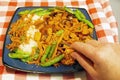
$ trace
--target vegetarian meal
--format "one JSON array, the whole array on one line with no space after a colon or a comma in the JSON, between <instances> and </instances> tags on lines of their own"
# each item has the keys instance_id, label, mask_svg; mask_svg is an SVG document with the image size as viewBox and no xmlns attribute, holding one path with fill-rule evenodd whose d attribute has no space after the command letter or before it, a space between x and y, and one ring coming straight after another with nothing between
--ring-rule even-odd
<instances>
[{"instance_id":1,"label":"vegetarian meal","mask_svg":"<svg viewBox=\"0 0 120 80\"><path fill-rule=\"evenodd\" d=\"M11 43L7 45L7 47L10 51L11 52L7 55L11 58L20 60L23 62L30 64L35 64L44 67L52 66L52 65L56 66L63 65L72 65L76 62L75 61L70 55L74 50L70 48L70 46L69 45L77 41L81 42L85 42L88 40L89 40L93 39L91 35L92 35L94 26L93 25L90 21L86 19L85 15L78 9L75 9L73 10L69 8L65 7L56 7L52 8L46 8L48 9L40 8L35 8L33 9L20 11L18 14L20 17L18 20L10 25L11 27L8 33L11 41Z\"/></svg>"}]
</instances>

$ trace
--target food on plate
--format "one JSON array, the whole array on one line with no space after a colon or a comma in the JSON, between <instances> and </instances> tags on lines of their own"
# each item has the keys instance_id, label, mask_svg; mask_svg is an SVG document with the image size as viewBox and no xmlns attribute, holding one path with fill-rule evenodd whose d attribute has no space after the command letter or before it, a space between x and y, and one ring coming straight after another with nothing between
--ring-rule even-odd
<instances>
[{"instance_id":1,"label":"food on plate","mask_svg":"<svg viewBox=\"0 0 120 80\"><path fill-rule=\"evenodd\" d=\"M20 17L17 21L11 24L11 27L9 32L8 32L11 42L11 43L7 45L7 48L11 51L8 54L9 57L14 59L18 59L26 63L30 64L34 64L39 65L43 67L46 67L54 65L54 66L65 65L72 65L76 62L75 61L70 55L74 50L69 47L69 45L76 41L85 42L88 40L89 40L93 39L91 35L93 34L93 30L94 26L93 25L90 21L86 19L85 15L79 10L77 9L73 10L69 8L65 7L56 7L52 8L46 8L48 9L41 8L37 8L30 10L24 10L19 12L18 14Z\"/></svg>"}]
</instances>

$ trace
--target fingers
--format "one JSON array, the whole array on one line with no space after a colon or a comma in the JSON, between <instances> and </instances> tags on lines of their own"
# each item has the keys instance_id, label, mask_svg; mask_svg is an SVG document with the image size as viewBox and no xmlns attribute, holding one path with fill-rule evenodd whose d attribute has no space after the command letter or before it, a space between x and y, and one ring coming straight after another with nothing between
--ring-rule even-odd
<instances>
[{"instance_id":1,"label":"fingers","mask_svg":"<svg viewBox=\"0 0 120 80\"><path fill-rule=\"evenodd\" d=\"M81 65L89 74L94 75L96 74L96 70L95 72L93 65L90 61L91 60L89 60L84 56L83 55L76 52L73 52L71 55L72 57L76 59L79 63L80 65L81 63Z\"/></svg>"},{"instance_id":2,"label":"fingers","mask_svg":"<svg viewBox=\"0 0 120 80\"><path fill-rule=\"evenodd\" d=\"M83 43L81 42L76 42L72 44L71 47L77 51L78 52L79 52L88 58L92 61L96 60L95 59L95 55L94 53L95 51L95 47L91 46L93 45Z\"/></svg>"},{"instance_id":3,"label":"fingers","mask_svg":"<svg viewBox=\"0 0 120 80\"><path fill-rule=\"evenodd\" d=\"M97 79L96 76L90 75L87 71L86 74L87 80L96 80Z\"/></svg>"},{"instance_id":4,"label":"fingers","mask_svg":"<svg viewBox=\"0 0 120 80\"><path fill-rule=\"evenodd\" d=\"M97 47L101 45L101 42L99 42L95 40L90 40L85 43L92 45L93 47Z\"/></svg>"},{"instance_id":5,"label":"fingers","mask_svg":"<svg viewBox=\"0 0 120 80\"><path fill-rule=\"evenodd\" d=\"M109 42L103 42L94 40L90 40L85 43L88 44L92 45L92 46L97 48L98 47L104 46L104 45L108 44L108 43ZM109 43L110 44L111 44L113 43Z\"/></svg>"}]
</instances>

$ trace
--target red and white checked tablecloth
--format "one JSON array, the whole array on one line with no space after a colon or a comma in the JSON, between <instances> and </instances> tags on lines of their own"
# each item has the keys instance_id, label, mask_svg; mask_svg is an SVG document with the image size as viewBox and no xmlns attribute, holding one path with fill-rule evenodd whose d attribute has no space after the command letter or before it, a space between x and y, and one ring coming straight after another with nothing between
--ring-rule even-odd
<instances>
[{"instance_id":1,"label":"red and white checked tablecloth","mask_svg":"<svg viewBox=\"0 0 120 80\"><path fill-rule=\"evenodd\" d=\"M63 6L72 7L85 8L88 12L91 18L93 23L95 26L96 31L98 39L99 40L109 42L118 42L118 28L117 23L112 12L111 5L110 7L109 0L0 0L0 80L84 80L86 77L84 72L75 73L65 74L35 74L23 72L13 70L5 67L2 63L2 50L5 36L8 25L15 11L18 7L25 6Z\"/></svg>"}]
</instances>

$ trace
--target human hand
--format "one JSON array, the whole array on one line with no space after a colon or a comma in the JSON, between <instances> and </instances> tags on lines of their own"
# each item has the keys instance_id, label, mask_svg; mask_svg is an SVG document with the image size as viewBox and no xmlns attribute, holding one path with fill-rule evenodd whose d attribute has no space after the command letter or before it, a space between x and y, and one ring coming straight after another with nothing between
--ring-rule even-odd
<instances>
[{"instance_id":1,"label":"human hand","mask_svg":"<svg viewBox=\"0 0 120 80\"><path fill-rule=\"evenodd\" d=\"M76 42L71 45L72 48L75 49L76 52L73 52L71 55L72 57L76 59L79 63L86 71L93 79L94 80L120 80L120 46L119 44L107 43L103 43L98 41L92 40L89 41L85 43L80 42Z\"/></svg>"}]
</instances>

